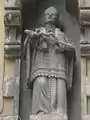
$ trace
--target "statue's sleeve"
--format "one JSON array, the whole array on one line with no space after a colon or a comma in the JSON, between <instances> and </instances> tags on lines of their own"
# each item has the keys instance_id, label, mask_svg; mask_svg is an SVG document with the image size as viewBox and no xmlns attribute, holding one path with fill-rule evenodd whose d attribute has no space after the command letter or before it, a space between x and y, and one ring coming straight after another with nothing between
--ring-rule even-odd
<instances>
[{"instance_id":1,"label":"statue's sleeve","mask_svg":"<svg viewBox=\"0 0 90 120\"><path fill-rule=\"evenodd\" d=\"M28 87L29 88L32 86L30 82L31 71L31 67L32 61L31 61L33 49L30 41L30 38L27 36L24 43L24 54L26 65L26 76L25 80L26 80Z\"/></svg>"},{"instance_id":2,"label":"statue's sleeve","mask_svg":"<svg viewBox=\"0 0 90 120\"><path fill-rule=\"evenodd\" d=\"M75 48L74 48L70 51L66 52L67 66L67 89L70 90L68 89L72 88L73 76L74 70L74 66L76 59L76 55ZM65 35L65 40L68 44L69 42L69 41L67 37Z\"/></svg>"},{"instance_id":3,"label":"statue's sleeve","mask_svg":"<svg viewBox=\"0 0 90 120\"><path fill-rule=\"evenodd\" d=\"M68 59L67 62L67 89L70 90L68 89L72 88L73 77L74 67L74 62L73 57L72 59Z\"/></svg>"}]
</instances>

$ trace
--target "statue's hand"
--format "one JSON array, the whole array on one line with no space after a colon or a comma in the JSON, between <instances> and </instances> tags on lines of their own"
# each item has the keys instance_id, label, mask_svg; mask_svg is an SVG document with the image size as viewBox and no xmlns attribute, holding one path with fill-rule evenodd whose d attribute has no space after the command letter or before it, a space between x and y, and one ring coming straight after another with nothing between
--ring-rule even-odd
<instances>
[{"instance_id":1,"label":"statue's hand","mask_svg":"<svg viewBox=\"0 0 90 120\"><path fill-rule=\"evenodd\" d=\"M31 38L38 38L39 36L39 35L36 31L28 30L23 31Z\"/></svg>"},{"instance_id":2,"label":"statue's hand","mask_svg":"<svg viewBox=\"0 0 90 120\"><path fill-rule=\"evenodd\" d=\"M48 40L49 39L49 35L44 33L41 33L40 36L40 40Z\"/></svg>"},{"instance_id":3,"label":"statue's hand","mask_svg":"<svg viewBox=\"0 0 90 120\"><path fill-rule=\"evenodd\" d=\"M68 44L65 49L66 56L67 54L69 59L70 58L73 57L75 62L76 60L76 56L75 49L76 47L74 45L70 44Z\"/></svg>"},{"instance_id":4,"label":"statue's hand","mask_svg":"<svg viewBox=\"0 0 90 120\"><path fill-rule=\"evenodd\" d=\"M71 44L67 44L65 47L66 50L69 51L75 51L75 46Z\"/></svg>"}]
</instances>

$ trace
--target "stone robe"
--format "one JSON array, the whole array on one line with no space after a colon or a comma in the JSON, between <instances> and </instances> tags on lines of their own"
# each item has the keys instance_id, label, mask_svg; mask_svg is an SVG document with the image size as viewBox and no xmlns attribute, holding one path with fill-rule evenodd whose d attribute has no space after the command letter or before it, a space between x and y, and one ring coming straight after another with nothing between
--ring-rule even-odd
<instances>
[{"instance_id":1,"label":"stone robe","mask_svg":"<svg viewBox=\"0 0 90 120\"><path fill-rule=\"evenodd\" d=\"M31 46L33 47L33 51L31 61L31 77L29 72L28 76L30 83L33 83L33 90L32 109L32 113L35 114L42 113L46 113L58 111L61 114L65 114L63 115L67 116L67 108L66 93L67 89L71 88L72 84L73 66L73 64L75 56L75 50L74 52L70 51L67 51L66 46L61 44L60 41L65 42L66 44L68 43L67 39L64 34L64 33L59 30L61 29L56 28L54 32L53 30L50 36L49 34L49 37L44 37L46 38L41 37L40 39L35 41L33 40L32 39ZM43 27L41 28L40 28L43 33L46 33L47 32L45 28Z\"/></svg>"}]
</instances>

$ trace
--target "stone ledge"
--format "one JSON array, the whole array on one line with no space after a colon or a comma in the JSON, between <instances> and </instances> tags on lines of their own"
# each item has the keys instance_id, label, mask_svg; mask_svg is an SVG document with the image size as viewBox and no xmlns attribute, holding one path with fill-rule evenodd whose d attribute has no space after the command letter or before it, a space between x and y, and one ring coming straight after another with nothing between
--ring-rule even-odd
<instances>
[{"instance_id":1,"label":"stone ledge","mask_svg":"<svg viewBox=\"0 0 90 120\"><path fill-rule=\"evenodd\" d=\"M90 120L90 115L84 115L82 119L83 120Z\"/></svg>"},{"instance_id":2,"label":"stone ledge","mask_svg":"<svg viewBox=\"0 0 90 120\"><path fill-rule=\"evenodd\" d=\"M81 8L85 7L84 8L90 7L90 0L78 0L79 4L79 7Z\"/></svg>"},{"instance_id":3,"label":"stone ledge","mask_svg":"<svg viewBox=\"0 0 90 120\"><path fill-rule=\"evenodd\" d=\"M21 55L20 48L21 50L20 46L20 42L16 41L18 42L5 42L4 46L5 54L5 58L9 59L12 58L10 59L15 58L13 59L17 58L16 59L19 58L20 58L20 53Z\"/></svg>"},{"instance_id":4,"label":"stone ledge","mask_svg":"<svg viewBox=\"0 0 90 120\"><path fill-rule=\"evenodd\" d=\"M0 120L21 120L19 116L0 116Z\"/></svg>"},{"instance_id":5,"label":"stone ledge","mask_svg":"<svg viewBox=\"0 0 90 120\"><path fill-rule=\"evenodd\" d=\"M64 116L57 114L46 114L44 115L30 115L30 120L68 120L66 116Z\"/></svg>"},{"instance_id":6,"label":"stone ledge","mask_svg":"<svg viewBox=\"0 0 90 120\"><path fill-rule=\"evenodd\" d=\"M5 2L5 7L17 7L17 8L21 6L21 4L20 0L4 0Z\"/></svg>"},{"instance_id":7,"label":"stone ledge","mask_svg":"<svg viewBox=\"0 0 90 120\"><path fill-rule=\"evenodd\" d=\"M85 57L83 56L90 56L90 41L81 41L80 43L81 55L81 56Z\"/></svg>"},{"instance_id":8,"label":"stone ledge","mask_svg":"<svg viewBox=\"0 0 90 120\"><path fill-rule=\"evenodd\" d=\"M80 9L80 24L83 25L90 25L90 9Z\"/></svg>"}]
</instances>

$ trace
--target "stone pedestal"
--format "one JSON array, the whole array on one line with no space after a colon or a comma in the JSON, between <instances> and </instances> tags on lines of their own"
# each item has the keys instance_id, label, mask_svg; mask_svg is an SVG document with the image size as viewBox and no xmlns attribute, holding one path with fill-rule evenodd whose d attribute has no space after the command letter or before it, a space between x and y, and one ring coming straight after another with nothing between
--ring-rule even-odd
<instances>
[{"instance_id":1,"label":"stone pedestal","mask_svg":"<svg viewBox=\"0 0 90 120\"><path fill-rule=\"evenodd\" d=\"M64 116L57 114L45 114L43 115L30 115L30 119L28 120L68 120L67 117L68 116Z\"/></svg>"}]
</instances>

